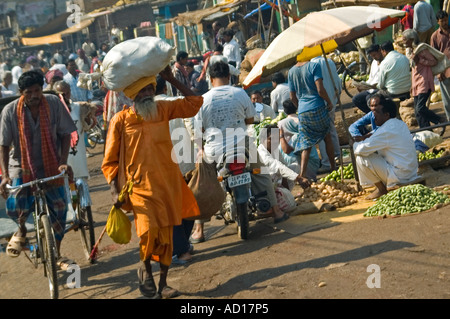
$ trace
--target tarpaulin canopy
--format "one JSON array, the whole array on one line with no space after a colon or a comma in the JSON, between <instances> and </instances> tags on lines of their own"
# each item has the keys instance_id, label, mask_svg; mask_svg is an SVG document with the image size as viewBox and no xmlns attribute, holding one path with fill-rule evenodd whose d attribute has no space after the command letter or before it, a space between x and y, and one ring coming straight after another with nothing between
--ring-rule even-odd
<instances>
[{"instance_id":1,"label":"tarpaulin canopy","mask_svg":"<svg viewBox=\"0 0 450 319\"><path fill-rule=\"evenodd\" d=\"M257 8L251 11L251 12L244 16L244 19L248 18L258 13L260 9L262 11L273 8L269 5L270 4L265 3L261 5L260 8ZM278 1L276 0L267 0L277 5L278 5ZM285 0L281 2L284 3L290 3L290 0Z\"/></svg>"},{"instance_id":2,"label":"tarpaulin canopy","mask_svg":"<svg viewBox=\"0 0 450 319\"><path fill-rule=\"evenodd\" d=\"M379 31L395 23L405 15L405 11L377 7L361 6L350 6L310 13L281 33L275 38L259 59L243 82L244 89L258 82L261 77L265 77L278 71L284 68L293 66L298 61L306 61L319 55L333 51L338 45L342 45L369 34L375 30Z\"/></svg>"},{"instance_id":3,"label":"tarpaulin canopy","mask_svg":"<svg viewBox=\"0 0 450 319\"><path fill-rule=\"evenodd\" d=\"M179 15L171 20L181 26L189 26L198 24L205 20L206 21L212 21L221 17L221 16L229 14L236 10L231 10L241 5L250 1L251 0L229 0L215 6L203 9L202 10L190 11L178 14ZM213 18L210 17L213 16Z\"/></svg>"},{"instance_id":4,"label":"tarpaulin canopy","mask_svg":"<svg viewBox=\"0 0 450 319\"><path fill-rule=\"evenodd\" d=\"M49 21L49 22L42 26L33 30L33 31L27 33L23 35L23 37L28 38L35 38L47 36L55 34L64 30L67 28L67 19L71 14L70 12L66 12L64 13Z\"/></svg>"},{"instance_id":5,"label":"tarpaulin canopy","mask_svg":"<svg viewBox=\"0 0 450 319\"><path fill-rule=\"evenodd\" d=\"M84 19L80 23L56 33L38 37L22 37L21 40L22 44L28 46L34 45L51 44L59 43L63 42L62 37L66 35L78 32L87 27L93 23L94 19Z\"/></svg>"}]
</instances>

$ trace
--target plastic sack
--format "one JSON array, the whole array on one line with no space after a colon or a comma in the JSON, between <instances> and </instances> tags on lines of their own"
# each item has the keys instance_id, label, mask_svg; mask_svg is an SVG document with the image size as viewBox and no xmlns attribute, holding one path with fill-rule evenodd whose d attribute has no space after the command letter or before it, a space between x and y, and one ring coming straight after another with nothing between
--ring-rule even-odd
<instances>
[{"instance_id":1,"label":"plastic sack","mask_svg":"<svg viewBox=\"0 0 450 319\"><path fill-rule=\"evenodd\" d=\"M129 219L123 211L119 208L113 206L109 214L106 225L106 231L109 236L115 243L122 244L126 244L130 242L131 238L131 223Z\"/></svg>"},{"instance_id":2,"label":"plastic sack","mask_svg":"<svg viewBox=\"0 0 450 319\"><path fill-rule=\"evenodd\" d=\"M275 191L278 205L280 209L284 212L296 207L298 205L297 204L293 195L290 190L287 189L283 187L277 187Z\"/></svg>"},{"instance_id":3,"label":"plastic sack","mask_svg":"<svg viewBox=\"0 0 450 319\"><path fill-rule=\"evenodd\" d=\"M414 133L413 138L414 140L417 139L424 143L426 145L430 148L432 148L437 145L441 143L443 139L440 135L431 131L422 131Z\"/></svg>"},{"instance_id":4,"label":"plastic sack","mask_svg":"<svg viewBox=\"0 0 450 319\"><path fill-rule=\"evenodd\" d=\"M103 60L101 70L104 83L109 90L122 91L131 84L144 77L157 75L160 72L169 64L175 51L171 45L159 38L150 36L146 36L124 41L114 46L106 55Z\"/></svg>"}]
</instances>

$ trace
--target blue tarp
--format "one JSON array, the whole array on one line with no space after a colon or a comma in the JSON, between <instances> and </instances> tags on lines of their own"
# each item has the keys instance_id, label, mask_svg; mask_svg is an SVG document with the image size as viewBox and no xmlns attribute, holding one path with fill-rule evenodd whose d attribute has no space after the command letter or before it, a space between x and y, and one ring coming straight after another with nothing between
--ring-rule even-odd
<instances>
[{"instance_id":1,"label":"blue tarp","mask_svg":"<svg viewBox=\"0 0 450 319\"><path fill-rule=\"evenodd\" d=\"M244 20L245 19L252 16L257 13L258 13L259 9L257 8L255 9L246 15L244 16ZM272 7L269 4L265 3L264 4L260 6L261 11L269 9ZM277 5L278 5L278 1L276 0L272 1L269 1ZM286 3L290 3L290 0L283 0L282 2Z\"/></svg>"}]
</instances>

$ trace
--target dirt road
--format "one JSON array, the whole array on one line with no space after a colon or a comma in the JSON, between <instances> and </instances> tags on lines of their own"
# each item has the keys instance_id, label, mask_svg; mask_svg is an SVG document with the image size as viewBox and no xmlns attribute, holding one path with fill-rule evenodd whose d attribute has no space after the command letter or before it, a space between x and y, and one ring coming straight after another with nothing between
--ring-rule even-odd
<instances>
[{"instance_id":1,"label":"dirt road","mask_svg":"<svg viewBox=\"0 0 450 319\"><path fill-rule=\"evenodd\" d=\"M179 299L255 299L261 301L268 299L333 299L338 298L361 299L413 299L418 298L449 299L450 293L450 206L436 210L408 216L380 219L362 217L362 213L371 203L361 199L357 205L332 212L294 216L275 227L271 219L251 223L250 239L246 241L239 240L234 225L224 226L223 221L213 220L207 224L207 241L195 245L194 260L185 266L172 267L169 274L169 284L181 292ZM131 242L126 245L116 245L106 235L101 243L98 261L93 266L84 259L77 232L68 232L62 244L62 254L75 260L80 267L80 288L68 288L67 281L73 273L59 272L60 299L137 299L142 298L139 292L136 271L139 264L138 240L134 232ZM47 282L42 273L42 269L35 270L24 256L14 259L0 253L0 299L45 299L49 297ZM94 156L88 159L91 175L90 185L97 238L104 227L111 205L109 188L100 170L102 150L99 145L93 152ZM450 169L436 171L427 169L427 181L443 184L449 183ZM153 272L158 281L158 269L156 264Z\"/></svg>"}]
</instances>

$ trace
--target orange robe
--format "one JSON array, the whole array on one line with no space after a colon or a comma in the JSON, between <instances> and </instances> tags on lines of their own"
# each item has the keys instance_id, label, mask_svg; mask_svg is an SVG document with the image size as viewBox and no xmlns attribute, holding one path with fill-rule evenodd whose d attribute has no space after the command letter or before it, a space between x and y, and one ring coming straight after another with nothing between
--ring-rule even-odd
<instances>
[{"instance_id":1,"label":"orange robe","mask_svg":"<svg viewBox=\"0 0 450 319\"><path fill-rule=\"evenodd\" d=\"M190 96L183 99L157 102L158 114L156 119L145 121L134 113L132 108L125 108L114 116L109 124L102 170L109 184L118 175L120 169L129 181L132 177L125 168L131 167L129 170L137 181L142 176L141 182L134 185L130 198L131 207L124 207L124 209L132 209L134 213L137 236L141 238L141 259L145 260L148 254L159 255L161 250L159 244L172 244L172 226L181 224L183 218L192 217L200 215L199 208L192 192L188 187L180 171L178 164L173 161L171 155L173 146L169 129L169 120L176 118L187 118L195 116L202 105L204 99L200 96ZM167 266L167 258L172 257L171 249L167 249L162 253L166 262L160 261ZM124 152L124 163L119 163L121 147ZM149 238L158 242L149 242ZM121 130L125 130L124 136Z\"/></svg>"}]
</instances>

